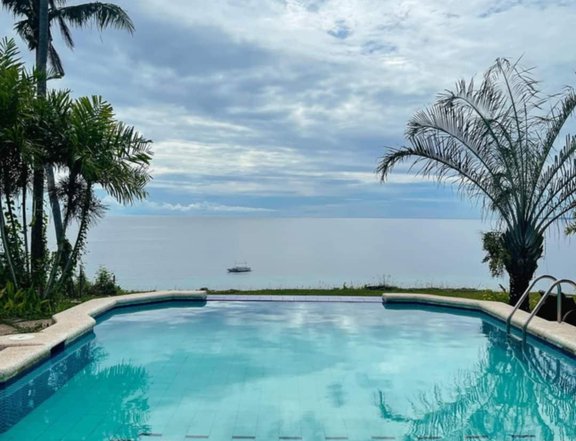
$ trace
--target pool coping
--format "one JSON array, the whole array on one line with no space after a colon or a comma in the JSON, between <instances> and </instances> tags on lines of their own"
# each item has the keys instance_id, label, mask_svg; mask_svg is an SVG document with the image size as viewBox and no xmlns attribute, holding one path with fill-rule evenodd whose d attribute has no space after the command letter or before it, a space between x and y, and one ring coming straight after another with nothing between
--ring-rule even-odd
<instances>
[{"instance_id":1,"label":"pool coping","mask_svg":"<svg viewBox=\"0 0 576 441\"><path fill-rule=\"evenodd\" d=\"M412 304L429 305L478 311L505 323L513 309L510 305L500 302L431 295L429 294L386 293L382 295L382 303ZM558 323L554 321L549 321L536 316L532 320L528 326L527 331L530 335L534 336L572 356L576 356L576 327L566 323ZM514 314L511 322L512 328L521 329L529 317L529 313L519 310Z\"/></svg>"},{"instance_id":2,"label":"pool coping","mask_svg":"<svg viewBox=\"0 0 576 441\"><path fill-rule=\"evenodd\" d=\"M37 333L0 336L0 347L4 347L0 352L0 385L14 379L47 359L82 336L91 331L96 324L97 317L113 309L125 306L182 300L205 301L207 297L205 291L159 291L153 292L132 294L103 298L93 299L63 311L53 316L54 324Z\"/></svg>"},{"instance_id":3,"label":"pool coping","mask_svg":"<svg viewBox=\"0 0 576 441\"><path fill-rule=\"evenodd\" d=\"M482 312L492 317L505 322L512 309L510 305L499 302L448 297L426 294L389 293L373 296L316 296L296 295L290 296L226 294L222 295L209 295L204 291L157 291L94 299L68 309L53 316L55 324L37 333L0 336L0 347L4 347L0 352L0 385L7 383L44 361L93 329L97 317L113 309L126 306L183 300L198 301L259 301L282 302L336 302L359 303L397 303L441 306ZM576 327L563 323L559 324L535 317L528 327L529 333L572 355L576 355ZM514 316L512 323L514 327L519 328L527 321L528 313L519 310Z\"/></svg>"},{"instance_id":4,"label":"pool coping","mask_svg":"<svg viewBox=\"0 0 576 441\"><path fill-rule=\"evenodd\" d=\"M207 294L207 301L250 301L273 302L329 302L352 303L375 303L382 304L382 295L366 296L310 295L261 295L239 294Z\"/></svg>"}]
</instances>

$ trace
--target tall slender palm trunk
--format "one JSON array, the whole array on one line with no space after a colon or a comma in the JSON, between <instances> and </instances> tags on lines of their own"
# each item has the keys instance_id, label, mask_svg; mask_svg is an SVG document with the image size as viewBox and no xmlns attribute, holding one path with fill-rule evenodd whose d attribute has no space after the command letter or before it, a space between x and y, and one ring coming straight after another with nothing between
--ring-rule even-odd
<instances>
[{"instance_id":1,"label":"tall slender palm trunk","mask_svg":"<svg viewBox=\"0 0 576 441\"><path fill-rule=\"evenodd\" d=\"M64 230L62 221L62 217L60 205L56 191L56 184L53 167L50 165L46 165L45 170L47 181L47 187L51 208L57 243L60 244L65 239L64 234Z\"/></svg>"},{"instance_id":2,"label":"tall slender palm trunk","mask_svg":"<svg viewBox=\"0 0 576 441\"><path fill-rule=\"evenodd\" d=\"M31 263L32 281L37 288L42 289L43 279L43 268L45 259L44 218L44 183L45 179L44 166L39 160L34 168L33 181L33 212L31 230ZM39 77L37 89L37 93L39 97L45 97L47 92L47 65L49 32L48 11L48 0L36 0L38 15L38 29L36 55L36 67Z\"/></svg>"},{"instance_id":3,"label":"tall slender palm trunk","mask_svg":"<svg viewBox=\"0 0 576 441\"><path fill-rule=\"evenodd\" d=\"M18 282L16 274L11 256L11 251L8 245L8 241L6 232L6 228L4 220L4 208L2 202L2 196L0 193L0 239L3 245L4 252L5 258L10 274L13 283L16 288L18 288Z\"/></svg>"},{"instance_id":4,"label":"tall slender palm trunk","mask_svg":"<svg viewBox=\"0 0 576 441\"><path fill-rule=\"evenodd\" d=\"M38 29L36 55L36 68L40 76L38 83L37 90L39 97L46 97L47 89L47 62L48 58L49 34L48 0L35 0L37 4L38 17Z\"/></svg>"}]
</instances>

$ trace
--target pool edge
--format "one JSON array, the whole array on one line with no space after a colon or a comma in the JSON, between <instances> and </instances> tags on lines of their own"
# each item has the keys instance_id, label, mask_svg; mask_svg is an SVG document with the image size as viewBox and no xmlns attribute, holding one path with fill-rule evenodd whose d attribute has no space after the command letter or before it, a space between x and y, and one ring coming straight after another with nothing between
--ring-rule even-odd
<instances>
[{"instance_id":1,"label":"pool edge","mask_svg":"<svg viewBox=\"0 0 576 441\"><path fill-rule=\"evenodd\" d=\"M132 294L114 297L94 299L78 305L53 316L55 324L37 333L27 334L33 336L30 340L14 341L12 335L0 337L0 346L7 347L0 352L0 386L23 374L50 357L54 353L91 331L95 325L97 317L116 308L133 305L148 304L177 300L210 301L234 300L239 301L303 301L300 296L239 296L209 296L203 291L161 291L155 292ZM509 305L499 302L438 296L429 294L387 293L380 297L376 296L369 298L349 298L357 302L374 302L374 298L385 303L410 303L441 306L482 312L496 319L505 322L512 309ZM535 317L527 328L530 334L576 357L576 327L564 323L560 324ZM512 325L517 328L521 327L528 318L528 313L519 310L513 318ZM306 301L347 301L346 297L319 297Z\"/></svg>"},{"instance_id":2,"label":"pool edge","mask_svg":"<svg viewBox=\"0 0 576 441\"><path fill-rule=\"evenodd\" d=\"M505 323L513 307L505 303L485 300L479 300L439 296L427 294L386 293L382 295L382 303L411 303L465 309L482 312ZM565 323L559 323L545 320L539 317L535 317L530 323L527 330L530 335L534 336L571 355L576 357L576 327ZM518 310L513 317L511 324L516 328L521 328L530 316L526 311Z\"/></svg>"},{"instance_id":3,"label":"pool edge","mask_svg":"<svg viewBox=\"0 0 576 441\"><path fill-rule=\"evenodd\" d=\"M0 385L7 383L49 358L54 353L91 331L95 325L97 317L116 308L126 306L180 300L205 301L208 295L203 291L160 291L154 292L131 294L90 300L61 312L53 316L54 324L37 333L24 334L28 340L13 340L17 335L0 336L0 345L5 347L0 353Z\"/></svg>"}]
</instances>

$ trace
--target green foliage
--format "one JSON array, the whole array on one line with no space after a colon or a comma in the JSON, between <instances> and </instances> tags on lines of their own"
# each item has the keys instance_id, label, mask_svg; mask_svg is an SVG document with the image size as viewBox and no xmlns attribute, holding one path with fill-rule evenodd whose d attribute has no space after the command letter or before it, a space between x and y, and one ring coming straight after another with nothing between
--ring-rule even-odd
<instances>
[{"instance_id":1,"label":"green foliage","mask_svg":"<svg viewBox=\"0 0 576 441\"><path fill-rule=\"evenodd\" d=\"M503 234L498 231L492 231L483 234L482 240L483 244L483 248L487 255L483 258L483 263L488 263L491 274L494 277L501 277L504 273L505 265L509 258L509 255L505 247L503 240Z\"/></svg>"},{"instance_id":2,"label":"green foliage","mask_svg":"<svg viewBox=\"0 0 576 441\"><path fill-rule=\"evenodd\" d=\"M13 41L5 40L0 44L0 282L11 281L15 288L34 288L42 298L54 298L58 296L77 295L72 278L86 245L88 229L105 214L105 207L95 189L101 189L124 205L147 197L145 187L151 178L148 171L151 160L150 141L144 138L133 128L117 120L111 105L99 96L72 99L69 91L52 91L44 97L38 97L35 93L36 78L27 74L18 59L18 53ZM51 252L46 247L46 214L43 210L44 202L32 204L27 203L31 181L37 170L50 170L57 169L59 177L49 192L52 212L61 215L62 225L56 232L57 249ZM29 225L42 225L41 234L29 234ZM103 283L100 288L110 295L113 289ZM68 234L73 223L77 226L75 237ZM42 210L31 210L33 204ZM32 247L27 241L32 236Z\"/></svg>"},{"instance_id":3,"label":"green foliage","mask_svg":"<svg viewBox=\"0 0 576 441\"><path fill-rule=\"evenodd\" d=\"M89 295L97 297L106 296L112 296L117 295L122 293L122 289L116 284L116 279L115 275L104 267L100 267L96 274L93 284L89 287L88 291Z\"/></svg>"},{"instance_id":4,"label":"green foliage","mask_svg":"<svg viewBox=\"0 0 576 441\"><path fill-rule=\"evenodd\" d=\"M0 317L7 318L37 318L44 317L52 313L52 306L49 300L43 299L32 289L16 289L12 283L8 282L4 288L0 290Z\"/></svg>"}]
</instances>

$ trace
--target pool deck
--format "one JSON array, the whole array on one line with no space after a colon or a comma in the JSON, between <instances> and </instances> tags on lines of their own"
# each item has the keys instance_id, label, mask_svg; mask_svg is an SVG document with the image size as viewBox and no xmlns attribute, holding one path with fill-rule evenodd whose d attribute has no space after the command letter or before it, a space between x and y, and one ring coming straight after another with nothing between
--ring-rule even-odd
<instances>
[{"instance_id":1,"label":"pool deck","mask_svg":"<svg viewBox=\"0 0 576 441\"><path fill-rule=\"evenodd\" d=\"M359 303L394 303L432 305L479 311L505 322L512 309L509 305L498 302L446 297L423 294L384 294L380 296L365 297L355 296L270 296L248 295L208 295L203 291L163 291L157 292L133 294L90 300L53 316L55 324L37 333L0 336L0 358L0 385L37 365L81 336L91 331L96 323L96 318L106 312L118 307L180 300L203 301L258 301L281 302L336 302ZM576 327L563 323L551 322L535 317L527 328L530 333L572 355L576 355ZM519 311L514 315L512 326L520 328L528 318L527 312Z\"/></svg>"}]
</instances>

